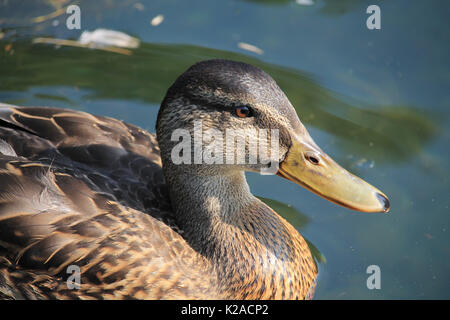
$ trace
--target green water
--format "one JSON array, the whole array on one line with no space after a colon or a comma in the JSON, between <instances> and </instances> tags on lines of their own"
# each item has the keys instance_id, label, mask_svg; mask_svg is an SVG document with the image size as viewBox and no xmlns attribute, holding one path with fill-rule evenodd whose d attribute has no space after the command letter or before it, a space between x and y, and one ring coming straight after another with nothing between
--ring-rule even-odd
<instances>
[{"instance_id":1,"label":"green water","mask_svg":"<svg viewBox=\"0 0 450 320\"><path fill-rule=\"evenodd\" d=\"M247 175L251 190L285 217L308 239L318 262L319 276L315 299L385 299L450 298L449 154L450 74L450 5L449 1L373 0L315 0L312 6L304 6L292 1L78 1L81 11L81 30L68 30L65 23L66 13L37 23L34 18L47 15L72 2L64 1L2 1L0 5L0 101L20 105L44 105L66 107L119 118L153 132L158 108L167 88L179 74L196 61L218 57L243 61L256 65L272 75L287 95L318 145L343 166L381 189L391 200L391 212L385 215L357 213L330 203L290 182L275 176ZM34 37L48 37L77 40L83 30L91 30L106 28L125 32L141 39L141 46L130 55L80 48L31 43ZM367 30L365 10L372 3L381 7L381 30ZM368 265L379 265L381 272L381 289L369 290L366 285ZM263 50L262 54L246 51L237 45L241 42L249 43ZM158 13L164 15L164 22L153 27L150 22Z\"/></svg>"}]
</instances>

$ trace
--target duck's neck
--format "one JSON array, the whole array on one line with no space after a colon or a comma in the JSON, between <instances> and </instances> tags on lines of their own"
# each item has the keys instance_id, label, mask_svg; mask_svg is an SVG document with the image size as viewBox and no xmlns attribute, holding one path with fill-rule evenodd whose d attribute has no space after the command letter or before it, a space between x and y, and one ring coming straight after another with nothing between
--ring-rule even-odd
<instances>
[{"instance_id":1,"label":"duck's neck","mask_svg":"<svg viewBox=\"0 0 450 320\"><path fill-rule=\"evenodd\" d=\"M316 269L306 242L293 227L271 209L251 194L243 172L231 172L214 175L200 175L179 172L166 178L170 186L172 203L176 212L178 225L183 231L183 235L193 248L209 261L217 275L224 298L300 298L305 297L316 275Z\"/></svg>"}]
</instances>

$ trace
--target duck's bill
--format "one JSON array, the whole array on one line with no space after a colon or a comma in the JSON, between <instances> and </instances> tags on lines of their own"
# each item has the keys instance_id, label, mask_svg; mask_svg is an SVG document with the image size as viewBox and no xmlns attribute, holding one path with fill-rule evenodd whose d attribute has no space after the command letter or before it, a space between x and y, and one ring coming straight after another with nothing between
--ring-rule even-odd
<instances>
[{"instance_id":1,"label":"duck's bill","mask_svg":"<svg viewBox=\"0 0 450 320\"><path fill-rule=\"evenodd\" d=\"M390 206L388 198L381 191L359 178L350 173L340 166L320 149L307 134L303 139L297 138L295 139L284 160L280 164L279 169L277 174L302 186L332 202L354 210L366 212L388 212Z\"/></svg>"}]
</instances>

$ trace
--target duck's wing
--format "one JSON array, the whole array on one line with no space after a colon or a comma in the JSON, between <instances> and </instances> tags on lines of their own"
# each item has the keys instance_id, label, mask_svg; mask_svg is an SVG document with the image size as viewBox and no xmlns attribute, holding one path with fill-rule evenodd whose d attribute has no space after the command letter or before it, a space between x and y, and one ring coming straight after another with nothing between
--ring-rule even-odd
<instances>
[{"instance_id":1,"label":"duck's wing","mask_svg":"<svg viewBox=\"0 0 450 320\"><path fill-rule=\"evenodd\" d=\"M0 298L154 298L201 297L210 285L201 268L195 269L196 254L178 233L168 225L171 221L170 202L165 194L157 145L153 136L138 128L113 119L98 117L77 111L47 108L22 108L0 105L0 236ZM71 289L66 282L79 270L81 274L80 288Z\"/></svg>"},{"instance_id":2,"label":"duck's wing","mask_svg":"<svg viewBox=\"0 0 450 320\"><path fill-rule=\"evenodd\" d=\"M172 214L170 203L161 169L161 162L158 145L155 136L133 125L111 118L94 116L88 113L65 109L38 107L15 107L8 105L0 104L0 137L3 141L4 154L11 154L5 149L11 148L18 157L48 165L59 172L65 172L71 175L75 175L90 185L97 191L109 194L125 205L164 219L170 219Z\"/></svg>"}]
</instances>

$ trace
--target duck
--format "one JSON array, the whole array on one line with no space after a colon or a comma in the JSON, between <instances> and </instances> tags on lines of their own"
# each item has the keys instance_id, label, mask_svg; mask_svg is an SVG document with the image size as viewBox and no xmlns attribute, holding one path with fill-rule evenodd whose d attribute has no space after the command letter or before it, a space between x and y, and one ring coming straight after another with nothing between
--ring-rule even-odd
<instances>
[{"instance_id":1,"label":"duck","mask_svg":"<svg viewBox=\"0 0 450 320\"><path fill-rule=\"evenodd\" d=\"M251 193L245 174L251 172L276 175L289 180L339 205L362 212L388 212L390 205L387 196L379 190L341 167L314 142L289 100L271 76L255 66L237 61L215 59L197 62L180 75L168 90L158 112L155 135L121 120L64 108L0 105L0 299L312 299L317 280L317 267L306 241L292 225ZM229 132L237 132L232 148L221 138ZM250 138L260 147L253 149ZM258 152L270 145L263 155Z\"/></svg>"}]
</instances>

